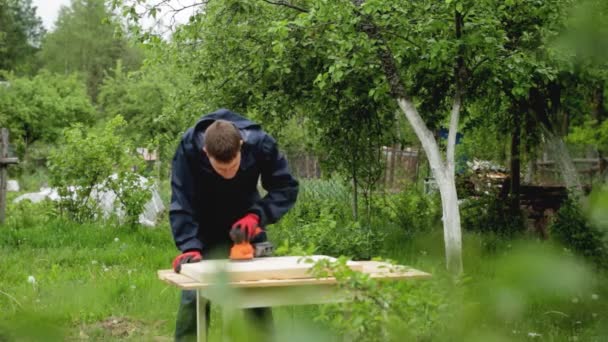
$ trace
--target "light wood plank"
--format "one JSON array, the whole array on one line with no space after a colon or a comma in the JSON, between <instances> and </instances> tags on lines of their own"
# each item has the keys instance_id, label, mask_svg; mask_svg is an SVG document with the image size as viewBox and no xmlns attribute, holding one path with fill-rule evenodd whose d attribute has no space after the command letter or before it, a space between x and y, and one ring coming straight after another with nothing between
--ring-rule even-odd
<instances>
[{"instance_id":1,"label":"light wood plank","mask_svg":"<svg viewBox=\"0 0 608 342\"><path fill-rule=\"evenodd\" d=\"M431 278L431 274L404 266L395 266L385 262L369 261L362 261L358 262L362 268L362 272L369 274L370 277L381 280L398 280L421 279ZM284 287L306 285L337 284L336 279L332 277L324 278L310 278L271 280L240 281L236 282L228 282L227 285L237 288L260 287ZM158 270L158 278L182 289L204 289L215 285L210 282L201 282L184 275L175 273L172 269L166 270Z\"/></svg>"},{"instance_id":2,"label":"light wood plank","mask_svg":"<svg viewBox=\"0 0 608 342\"><path fill-rule=\"evenodd\" d=\"M182 266L181 274L203 283L216 282L217 277L227 277L228 281L232 282L236 282L258 280L275 280L311 278L310 270L317 261L324 259L335 261L336 259L331 257L319 255L314 256L306 257L293 256L257 258L247 261L230 261L225 259L219 260L204 260L198 263L186 264ZM356 262L350 261L346 265L355 271L362 271L362 265Z\"/></svg>"}]
</instances>

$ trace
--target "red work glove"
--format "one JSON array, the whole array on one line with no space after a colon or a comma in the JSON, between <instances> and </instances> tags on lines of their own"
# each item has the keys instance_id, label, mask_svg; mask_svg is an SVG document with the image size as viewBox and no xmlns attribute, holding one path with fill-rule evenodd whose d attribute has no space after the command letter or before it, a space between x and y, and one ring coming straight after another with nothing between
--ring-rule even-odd
<instances>
[{"instance_id":1,"label":"red work glove","mask_svg":"<svg viewBox=\"0 0 608 342\"><path fill-rule=\"evenodd\" d=\"M176 273L180 273L182 265L186 263L193 263L198 262L202 260L202 256L200 251L196 250L191 250L193 251L188 251L183 253L179 255L174 259L172 264L173 268Z\"/></svg>"},{"instance_id":2,"label":"red work glove","mask_svg":"<svg viewBox=\"0 0 608 342\"><path fill-rule=\"evenodd\" d=\"M232 230L238 229L242 231L245 236L244 236L247 241L251 240L257 233L256 228L258 228L259 223L260 219L258 215L250 213L240 219L232 225Z\"/></svg>"}]
</instances>

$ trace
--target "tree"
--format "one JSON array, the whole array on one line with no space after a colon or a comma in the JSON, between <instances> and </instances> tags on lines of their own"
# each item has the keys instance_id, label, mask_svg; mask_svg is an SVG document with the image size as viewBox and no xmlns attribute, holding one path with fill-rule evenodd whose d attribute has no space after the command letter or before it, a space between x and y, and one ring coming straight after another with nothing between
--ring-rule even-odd
<instances>
[{"instance_id":1,"label":"tree","mask_svg":"<svg viewBox=\"0 0 608 342\"><path fill-rule=\"evenodd\" d=\"M36 13L36 7L32 6L32 0L0 0L0 70L7 70L16 72L20 74L33 72L35 68L35 64L34 57L40 46L41 40L45 32L41 20Z\"/></svg>"},{"instance_id":2,"label":"tree","mask_svg":"<svg viewBox=\"0 0 608 342\"><path fill-rule=\"evenodd\" d=\"M503 117L511 122L513 173L519 175L517 162L524 128L527 134L538 131L537 120L531 114L531 88L545 86L555 75L554 61L543 45L559 25L569 1L473 1L469 0L421 1L342 0L338 1L305 0L282 1L249 0L203 1L196 3L204 8L173 36L173 58L181 61L193 75L194 84L205 97L204 105L228 105L264 119L265 123L280 122L303 114L312 125L310 132L319 133L319 141L327 139L324 147L348 159L348 144L357 131L334 124L351 119L365 127L356 109L361 107L373 121L393 123L385 118L397 108L412 126L425 151L441 194L447 266L456 274L462 271L460 218L455 181L455 145L461 114L466 115L471 105L492 104L497 113L488 112L489 121ZM447 142L444 147L435 135L442 126L450 128Z\"/></svg>"},{"instance_id":3,"label":"tree","mask_svg":"<svg viewBox=\"0 0 608 342\"><path fill-rule=\"evenodd\" d=\"M47 71L43 71L31 78L8 75L9 86L0 86L0 126L10 128L12 140L16 145L18 154L22 157L28 146L37 141L53 144L60 137L62 129L74 123L90 124L94 121L95 111L87 95L84 84L75 76L66 76L53 74Z\"/></svg>"},{"instance_id":4,"label":"tree","mask_svg":"<svg viewBox=\"0 0 608 342\"><path fill-rule=\"evenodd\" d=\"M55 24L55 30L47 35L43 42L41 54L45 67L54 72L66 74L77 73L82 73L85 77L89 94L95 102L98 94L98 89L107 71L115 65L118 59L123 60L123 64L128 71L139 67L141 57L137 48L129 45L120 24L106 6L103 0L72 0L70 7L62 7Z\"/></svg>"},{"instance_id":5,"label":"tree","mask_svg":"<svg viewBox=\"0 0 608 342\"><path fill-rule=\"evenodd\" d=\"M600 0L585 0L573 9L573 13L568 21L567 29L558 38L556 45L557 49L579 68L585 76L583 81L586 86L587 94L579 100L588 106L587 110L570 126L571 130L567 141L583 146L593 146L598 152L600 159L600 172L603 173L607 167L603 157L608 150L608 125L606 120L608 112L608 64L605 59L608 55L608 46L605 38L608 31L608 4Z\"/></svg>"},{"instance_id":6,"label":"tree","mask_svg":"<svg viewBox=\"0 0 608 342\"><path fill-rule=\"evenodd\" d=\"M101 85L98 100L100 106L105 117L110 118L121 114L128 123L128 129L133 132L132 139L138 143L144 144L154 140L160 129L154 119L161 114L168 95L166 88L172 85L162 76L161 69L149 70L141 70L129 73L124 70L120 59L110 74L106 77Z\"/></svg>"},{"instance_id":7,"label":"tree","mask_svg":"<svg viewBox=\"0 0 608 342\"><path fill-rule=\"evenodd\" d=\"M210 103L218 101L266 118L267 122L285 119L299 112L310 118L316 132L326 140L325 149L337 151L345 161L353 157L348 147L364 126L370 135L393 131L389 129L377 131L375 127L391 126L395 108L400 108L422 143L440 188L444 218L444 227L448 268L456 273L462 272L460 222L454 176L454 147L463 95L468 89L469 81L484 69L484 54L493 57L502 42L491 4L485 4L479 9L466 2L412 2L354 1L307 1L281 2L248 0L242 1L206 2L205 11L191 19L191 23L174 36L180 57L185 61ZM445 112L451 113L448 117L450 131L445 159L432 131L446 118ZM469 14L467 25L475 26L476 30L465 30L464 8ZM370 164L368 159L361 159L360 165ZM425 109L424 120L417 108Z\"/></svg>"},{"instance_id":8,"label":"tree","mask_svg":"<svg viewBox=\"0 0 608 342\"><path fill-rule=\"evenodd\" d=\"M180 61L170 57L168 43L158 41L154 48L145 49L147 59L140 69L133 71L124 70L122 63L118 61L115 68L109 71L100 88L98 102L102 118L107 118L121 115L128 121L127 128L131 133L131 139L140 146L146 146L157 150L159 159L168 162L175 152L175 145L185 130L199 118L202 112L201 107L205 105L207 100L199 91L192 81L192 73L180 65ZM161 169L166 165L161 162Z\"/></svg>"}]
</instances>

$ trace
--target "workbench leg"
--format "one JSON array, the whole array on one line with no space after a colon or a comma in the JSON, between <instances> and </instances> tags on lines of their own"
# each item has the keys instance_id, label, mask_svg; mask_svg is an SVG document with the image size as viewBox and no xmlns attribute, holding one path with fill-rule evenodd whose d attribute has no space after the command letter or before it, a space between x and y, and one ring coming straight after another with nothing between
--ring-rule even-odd
<instances>
[{"instance_id":1,"label":"workbench leg","mask_svg":"<svg viewBox=\"0 0 608 342\"><path fill-rule=\"evenodd\" d=\"M206 298L202 297L200 291L197 290L197 302L196 300L197 306L197 342L207 342L207 329L208 319L205 308L208 302Z\"/></svg>"},{"instance_id":2,"label":"workbench leg","mask_svg":"<svg viewBox=\"0 0 608 342\"><path fill-rule=\"evenodd\" d=\"M224 308L221 309L222 315L222 341L225 342L229 342L230 340L230 323L233 318L234 311L229 308L222 307Z\"/></svg>"}]
</instances>

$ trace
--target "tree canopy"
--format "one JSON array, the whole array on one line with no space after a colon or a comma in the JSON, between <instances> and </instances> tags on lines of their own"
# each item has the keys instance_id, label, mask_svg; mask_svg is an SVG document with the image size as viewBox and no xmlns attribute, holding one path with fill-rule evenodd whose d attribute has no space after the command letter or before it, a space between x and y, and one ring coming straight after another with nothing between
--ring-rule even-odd
<instances>
[{"instance_id":1,"label":"tree canopy","mask_svg":"<svg viewBox=\"0 0 608 342\"><path fill-rule=\"evenodd\" d=\"M20 73L31 73L35 71L37 64L35 58L35 54L38 50L40 46L41 40L45 32L40 18L37 14L31 0L0 0L0 70L8 70Z\"/></svg>"},{"instance_id":2,"label":"tree canopy","mask_svg":"<svg viewBox=\"0 0 608 342\"><path fill-rule=\"evenodd\" d=\"M55 29L46 36L42 44L41 57L44 62L44 67L54 72L63 74L82 73L86 80L89 95L95 100L106 72L115 65L117 60L121 59L126 70L131 70L137 68L141 61L141 56L136 45L129 45L127 38L119 20L113 14L106 5L104 0L72 0L70 7L62 7L55 24Z\"/></svg>"}]
</instances>

